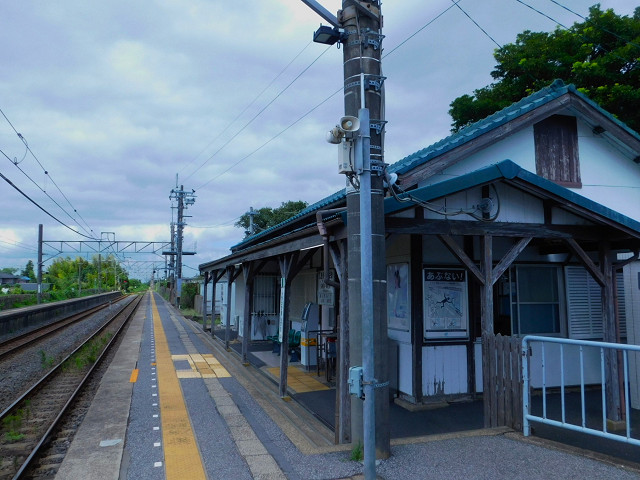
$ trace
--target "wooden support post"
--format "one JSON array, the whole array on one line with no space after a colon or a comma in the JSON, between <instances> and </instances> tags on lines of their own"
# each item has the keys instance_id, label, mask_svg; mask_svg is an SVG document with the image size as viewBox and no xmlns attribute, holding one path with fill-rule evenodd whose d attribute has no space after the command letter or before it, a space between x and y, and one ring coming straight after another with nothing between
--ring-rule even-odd
<instances>
[{"instance_id":1,"label":"wooden support post","mask_svg":"<svg viewBox=\"0 0 640 480\"><path fill-rule=\"evenodd\" d=\"M249 339L251 335L251 331L250 320L252 308L253 298L254 274L254 267L252 262L243 263L242 267L245 284L243 323L242 355L242 363L246 366L249 364L248 359L248 351Z\"/></svg>"},{"instance_id":2,"label":"wooden support post","mask_svg":"<svg viewBox=\"0 0 640 480\"><path fill-rule=\"evenodd\" d=\"M203 325L203 331L207 330L206 329L207 323L207 288L208 282L210 278L209 272L205 271L204 274L203 297L202 303Z\"/></svg>"},{"instance_id":3,"label":"wooden support post","mask_svg":"<svg viewBox=\"0 0 640 480\"><path fill-rule=\"evenodd\" d=\"M280 256L278 260L281 274L281 291L280 322L281 348L280 371L279 393L281 398L288 398L287 393L288 355L289 351L288 344L288 334L291 324L289 315L290 289L293 279L313 255L317 249L312 249L305 252L301 259L298 251Z\"/></svg>"},{"instance_id":4,"label":"wooden support post","mask_svg":"<svg viewBox=\"0 0 640 480\"><path fill-rule=\"evenodd\" d=\"M337 444L350 443L351 439L351 398L347 384L349 365L349 343L348 274L346 240L338 240L337 245L337 253L334 247L330 250L340 284L339 301L338 343L336 365L336 413L335 440Z\"/></svg>"},{"instance_id":5,"label":"wooden support post","mask_svg":"<svg viewBox=\"0 0 640 480\"><path fill-rule=\"evenodd\" d=\"M413 367L412 382L412 394L417 404L421 403L423 396L423 385L422 381L423 367L422 363L424 330L423 305L423 271L422 267L423 257L423 239L422 235L410 235L410 256L411 314L412 324L411 329L412 347L412 363Z\"/></svg>"},{"instance_id":6,"label":"wooden support post","mask_svg":"<svg viewBox=\"0 0 640 480\"><path fill-rule=\"evenodd\" d=\"M615 316L615 299L613 287L614 283L613 280L614 270L612 262L612 254L609 243L605 241L601 243L599 254L600 258L601 272L604 278L604 284L602 288L603 334L603 341L608 342L615 343L619 336L617 330L617 324ZM622 421L620 392L619 375L619 367L617 359L617 352L611 349L606 349L605 354L606 388L607 420L610 429L614 430L619 427L618 422Z\"/></svg>"},{"instance_id":7,"label":"wooden support post","mask_svg":"<svg viewBox=\"0 0 640 480\"><path fill-rule=\"evenodd\" d=\"M492 427L496 417L492 413L492 408L495 404L495 386L492 381L490 373L492 371L491 367L495 353L491 347L494 335L493 314L493 292L492 269L492 235L485 235L482 239L482 250L481 269L484 279L483 285L481 287L481 320L482 342L483 397L484 411L484 427Z\"/></svg>"},{"instance_id":8,"label":"wooden support post","mask_svg":"<svg viewBox=\"0 0 640 480\"><path fill-rule=\"evenodd\" d=\"M230 322L231 312L231 287L234 279L235 267L232 265L227 267L227 308L225 318L225 348L229 351Z\"/></svg>"}]
</instances>

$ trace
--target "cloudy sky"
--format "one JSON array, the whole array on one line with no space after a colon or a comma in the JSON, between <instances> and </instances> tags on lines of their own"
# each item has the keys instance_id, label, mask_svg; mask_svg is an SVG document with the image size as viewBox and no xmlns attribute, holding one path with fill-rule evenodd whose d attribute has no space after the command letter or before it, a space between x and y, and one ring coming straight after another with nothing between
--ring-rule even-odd
<instances>
[{"instance_id":1,"label":"cloudy sky","mask_svg":"<svg viewBox=\"0 0 640 480\"><path fill-rule=\"evenodd\" d=\"M0 110L0 173L53 216L84 235L100 237L103 232L115 232L117 241L168 241L172 212L169 194L177 183L195 191L196 203L188 209L185 249L196 249L198 255L185 258L184 276L195 275L198 264L226 255L244 234L232 224L251 207L276 207L288 200L316 201L344 187L344 178L337 173L337 148L324 142L324 135L342 114L342 51L310 42L322 20L299 0L166 0L89 2L82 0L20 0L0 6ZM451 121L447 112L452 99L490 83L495 44L449 0L402 0L383 4L387 119L386 160L389 164L448 135ZM521 30L552 31L558 24L526 6L527 4L566 26L582 19L557 4L563 4L585 17L593 0L461 0L460 5L498 44L510 43ZM45 240L82 240L81 236L54 221L0 177L0 267L23 267L29 259L36 261L37 225L43 223ZM627 0L602 0L601 6L630 16L638 2ZM150 265L140 263L129 266L132 276L147 277ZM342 5L338 0L320 1L332 13ZM157 257L129 255L128 261L163 261Z\"/></svg>"}]
</instances>

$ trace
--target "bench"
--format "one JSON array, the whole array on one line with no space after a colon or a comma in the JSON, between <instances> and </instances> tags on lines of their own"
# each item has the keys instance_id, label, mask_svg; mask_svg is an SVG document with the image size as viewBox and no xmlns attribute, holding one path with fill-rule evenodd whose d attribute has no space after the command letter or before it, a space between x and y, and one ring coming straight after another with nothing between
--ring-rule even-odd
<instances>
[{"instance_id":1,"label":"bench","mask_svg":"<svg viewBox=\"0 0 640 480\"><path fill-rule=\"evenodd\" d=\"M291 355L290 362L296 362L300 361L300 357L299 352L301 337L301 332L296 330L292 328L289 331L287 340L288 344L288 351ZM279 335L277 332L276 335L265 337L269 340L273 342L273 348L272 353L276 353L280 354L281 346L280 348L281 343L279 339Z\"/></svg>"}]
</instances>

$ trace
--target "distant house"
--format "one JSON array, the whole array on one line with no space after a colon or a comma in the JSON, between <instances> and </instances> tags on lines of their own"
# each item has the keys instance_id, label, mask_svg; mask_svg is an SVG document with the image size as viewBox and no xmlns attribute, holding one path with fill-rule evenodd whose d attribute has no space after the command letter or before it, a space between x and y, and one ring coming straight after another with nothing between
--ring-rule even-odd
<instances>
[{"instance_id":1,"label":"distant house","mask_svg":"<svg viewBox=\"0 0 640 480\"><path fill-rule=\"evenodd\" d=\"M13 285L19 283L23 283L23 281L20 276L15 275L6 273L0 273L0 285Z\"/></svg>"},{"instance_id":2,"label":"distant house","mask_svg":"<svg viewBox=\"0 0 640 480\"><path fill-rule=\"evenodd\" d=\"M531 333L579 339L618 341L640 344L640 262L636 262L640 248L640 136L568 84L558 82L450 136L391 165L388 170L397 174L406 194L384 198L387 272L387 321L390 355L388 376L393 390L406 401L418 403L437 398L483 392L483 350L488 335L522 336ZM199 265L207 283L229 285L231 317L240 336L259 340L277 332L283 284L287 289L288 317L300 326L307 302L320 303L321 329L336 329L344 363L349 340L345 334L349 311L339 299L348 292L345 261L347 253L346 214L331 212L323 216L327 235L319 234L316 213L346 206L345 190L323 199L279 225L248 238L231 248L231 255ZM340 289L327 286L323 281L325 261L340 282ZM631 384L633 408L640 408L640 385ZM587 383L594 382L600 371L587 367ZM346 378L338 380L339 395L346 395ZM576 371L567 373L567 384L579 382ZM633 364L634 378L640 378L640 365ZM558 384L558 377L547 377L548 385ZM266 318L266 328L251 328ZM541 385L534 371L533 386Z\"/></svg>"}]
</instances>

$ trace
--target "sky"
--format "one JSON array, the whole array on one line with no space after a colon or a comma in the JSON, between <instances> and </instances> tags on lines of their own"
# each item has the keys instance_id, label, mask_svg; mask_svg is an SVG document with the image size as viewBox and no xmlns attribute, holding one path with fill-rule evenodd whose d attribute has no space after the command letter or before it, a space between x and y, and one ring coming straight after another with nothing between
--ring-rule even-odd
<instances>
[{"instance_id":1,"label":"sky","mask_svg":"<svg viewBox=\"0 0 640 480\"><path fill-rule=\"evenodd\" d=\"M184 248L198 253L184 258L183 277L197 276L198 265L227 255L245 234L233 224L250 208L276 207L289 200L317 201L343 188L345 179L337 173L337 146L325 143L325 134L343 114L341 50L312 42L312 35L323 20L299 0L249 0L230 2L215 0L165 0L90 2L78 0L3 2L0 13L0 173L49 214L44 212L0 177L0 267L24 268L28 260L37 261L38 224L43 224L45 241L80 241L88 238L114 238L119 241L168 241L175 214L169 195L178 184L195 191L195 203L187 209ZM394 162L447 136L450 132L449 104L454 98L490 84L496 44L511 43L523 30L548 31L583 20L559 5L564 5L586 17L592 0L461 0L457 9L450 0L405 0L383 3L383 71L385 76L386 112L385 162ZM147 280L154 265L163 270L164 257L128 253L122 261L132 277ZM602 0L601 6L629 16L638 4L630 0ZM340 0L320 0L327 11L338 12ZM487 32L482 32L461 9Z\"/></svg>"}]
</instances>

